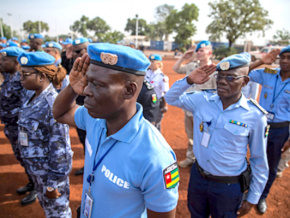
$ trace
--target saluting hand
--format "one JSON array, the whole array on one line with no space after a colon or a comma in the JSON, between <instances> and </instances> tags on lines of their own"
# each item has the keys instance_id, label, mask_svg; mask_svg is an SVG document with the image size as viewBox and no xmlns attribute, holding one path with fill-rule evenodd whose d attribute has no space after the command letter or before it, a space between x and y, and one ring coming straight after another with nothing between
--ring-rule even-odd
<instances>
[{"instance_id":1,"label":"saluting hand","mask_svg":"<svg viewBox=\"0 0 290 218\"><path fill-rule=\"evenodd\" d=\"M182 56L182 60L183 58L184 60L192 58L193 55L195 51L195 47L191 47L190 49L185 52Z\"/></svg>"},{"instance_id":2,"label":"saluting hand","mask_svg":"<svg viewBox=\"0 0 290 218\"><path fill-rule=\"evenodd\" d=\"M265 64L271 64L276 60L277 56L280 52L280 49L275 49L273 50L268 53L262 58L262 62Z\"/></svg>"},{"instance_id":3,"label":"saluting hand","mask_svg":"<svg viewBox=\"0 0 290 218\"><path fill-rule=\"evenodd\" d=\"M215 64L211 64L209 65L205 65L195 69L187 78L188 85L189 84L202 84L208 81L210 78L209 76L216 71L216 66Z\"/></svg>"},{"instance_id":4,"label":"saluting hand","mask_svg":"<svg viewBox=\"0 0 290 218\"><path fill-rule=\"evenodd\" d=\"M90 59L87 53L85 53L81 58L77 58L69 75L70 85L72 87L76 94L81 95L83 95L84 88L87 86L86 73L90 64Z\"/></svg>"}]
</instances>

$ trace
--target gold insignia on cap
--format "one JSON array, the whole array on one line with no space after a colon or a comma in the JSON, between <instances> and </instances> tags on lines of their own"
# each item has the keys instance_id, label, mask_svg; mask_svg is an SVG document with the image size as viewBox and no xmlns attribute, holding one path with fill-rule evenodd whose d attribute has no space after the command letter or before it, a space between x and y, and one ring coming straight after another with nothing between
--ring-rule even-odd
<instances>
[{"instance_id":1,"label":"gold insignia on cap","mask_svg":"<svg viewBox=\"0 0 290 218\"><path fill-rule=\"evenodd\" d=\"M226 62L222 62L220 65L220 69L223 70L228 70L230 68L230 64L227 60Z\"/></svg>"},{"instance_id":2,"label":"gold insignia on cap","mask_svg":"<svg viewBox=\"0 0 290 218\"><path fill-rule=\"evenodd\" d=\"M199 46L202 48L206 47L206 44L203 43Z\"/></svg>"},{"instance_id":3,"label":"gold insignia on cap","mask_svg":"<svg viewBox=\"0 0 290 218\"><path fill-rule=\"evenodd\" d=\"M151 59L154 60L155 58L154 54L153 56L152 54Z\"/></svg>"},{"instance_id":4,"label":"gold insignia on cap","mask_svg":"<svg viewBox=\"0 0 290 218\"><path fill-rule=\"evenodd\" d=\"M7 53L6 52L2 52L0 53L4 56L7 56Z\"/></svg>"},{"instance_id":5,"label":"gold insignia on cap","mask_svg":"<svg viewBox=\"0 0 290 218\"><path fill-rule=\"evenodd\" d=\"M48 45L49 47L53 47L53 43L49 43Z\"/></svg>"},{"instance_id":6,"label":"gold insignia on cap","mask_svg":"<svg viewBox=\"0 0 290 218\"><path fill-rule=\"evenodd\" d=\"M103 63L111 65L115 65L118 61L118 56L114 54L108 53L106 53L102 52L100 56Z\"/></svg>"},{"instance_id":7,"label":"gold insignia on cap","mask_svg":"<svg viewBox=\"0 0 290 218\"><path fill-rule=\"evenodd\" d=\"M32 35L31 34L30 39L34 39L34 35Z\"/></svg>"},{"instance_id":8,"label":"gold insignia on cap","mask_svg":"<svg viewBox=\"0 0 290 218\"><path fill-rule=\"evenodd\" d=\"M24 65L28 63L28 58L26 57L21 57L20 61L22 65L23 64Z\"/></svg>"},{"instance_id":9,"label":"gold insignia on cap","mask_svg":"<svg viewBox=\"0 0 290 218\"><path fill-rule=\"evenodd\" d=\"M75 39L75 44L80 44L80 40L78 38L76 41Z\"/></svg>"}]
</instances>

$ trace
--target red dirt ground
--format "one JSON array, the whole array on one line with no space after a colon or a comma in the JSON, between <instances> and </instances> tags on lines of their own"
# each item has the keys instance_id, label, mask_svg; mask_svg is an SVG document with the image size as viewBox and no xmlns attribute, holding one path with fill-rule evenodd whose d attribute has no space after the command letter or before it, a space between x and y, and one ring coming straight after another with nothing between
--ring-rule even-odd
<instances>
[{"instance_id":1,"label":"red dirt ground","mask_svg":"<svg viewBox=\"0 0 290 218\"><path fill-rule=\"evenodd\" d=\"M23 218L32 217L39 218L44 217L44 213L38 202L32 204L27 206L21 206L20 201L24 197L16 194L16 189L28 182L22 167L18 163L14 156L10 145L3 132L3 125L0 125L0 147L1 145L0 155L0 217L13 218ZM187 143L183 120L183 113L181 109L175 107L169 106L169 111L166 113L162 122L162 133L177 155L178 160L185 158ZM268 206L268 211L262 216L266 218L283 218L290 217L290 206L288 205L290 198L289 182L290 178L290 167L284 171L283 177L276 179L267 200ZM81 201L82 183L82 177L73 174L76 170L83 166L83 149L78 139L75 129L71 128L70 132L72 147L74 152L73 161L73 167L70 179L71 188L70 205L74 217L76 217L76 210ZM180 195L178 204L176 218L185 218L190 217L187 207L187 188L189 179L190 169L180 169L180 179L179 193ZM176 60L171 58L164 58L164 73L168 75L170 80L170 86L177 80L183 77L183 75L179 75L173 72L172 67ZM252 209L249 214L245 217L249 218L261 216L256 209Z\"/></svg>"}]
</instances>

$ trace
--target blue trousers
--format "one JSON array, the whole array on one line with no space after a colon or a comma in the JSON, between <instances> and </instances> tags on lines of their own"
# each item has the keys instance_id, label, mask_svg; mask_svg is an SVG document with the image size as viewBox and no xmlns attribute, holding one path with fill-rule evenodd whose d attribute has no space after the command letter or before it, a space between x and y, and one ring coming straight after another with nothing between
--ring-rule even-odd
<instances>
[{"instance_id":1,"label":"blue trousers","mask_svg":"<svg viewBox=\"0 0 290 218\"><path fill-rule=\"evenodd\" d=\"M207 180L200 175L196 168L195 163L191 169L191 173L189 185L188 190L188 207L192 218L208 218L210 214L212 218L223 217L227 217L231 218L233 217L237 217L236 213L241 203L243 194L241 191L239 183L233 184L228 184L215 182Z\"/></svg>"},{"instance_id":2,"label":"blue trousers","mask_svg":"<svg viewBox=\"0 0 290 218\"><path fill-rule=\"evenodd\" d=\"M281 150L284 144L287 140L289 136L289 128L287 125L286 127L280 128L270 128L267 144L267 154L269 169L269 175L267 183L263 192L261 196L261 200L267 198L268 194L273 183L276 177L277 172L280 159L281 159Z\"/></svg>"}]
</instances>

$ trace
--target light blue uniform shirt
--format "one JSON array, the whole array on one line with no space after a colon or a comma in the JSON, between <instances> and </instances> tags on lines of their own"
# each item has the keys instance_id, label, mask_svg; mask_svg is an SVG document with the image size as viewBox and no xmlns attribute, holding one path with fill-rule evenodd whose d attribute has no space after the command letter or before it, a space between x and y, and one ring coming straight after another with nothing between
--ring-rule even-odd
<instances>
[{"instance_id":1,"label":"light blue uniform shirt","mask_svg":"<svg viewBox=\"0 0 290 218\"><path fill-rule=\"evenodd\" d=\"M272 74L264 72L265 68L261 69L253 70L249 73L250 80L259 83L263 86L262 87L259 104L265 109L270 112L275 114L273 121L267 120L270 122L275 122L273 123L281 122L290 121L290 77L283 82L280 74L281 70L280 68L274 68L279 72L276 74ZM273 107L271 108L272 103ZM275 92L275 97L274 95Z\"/></svg>"},{"instance_id":2,"label":"light blue uniform shirt","mask_svg":"<svg viewBox=\"0 0 290 218\"><path fill-rule=\"evenodd\" d=\"M143 117L141 105L137 103L137 112L131 120L121 129L116 133L108 137L105 119L94 119L88 114L87 109L83 107L79 107L76 112L74 117L76 125L87 132L86 138L85 163L83 185L81 217L84 217L82 213L83 209L84 193L89 187L87 180L88 175L92 172L95 155L96 153L96 163L113 144L117 141L113 148L107 154L94 173L95 178L91 188L91 194L94 200L92 212L92 217L146 217L146 208L158 212L168 212L172 210L176 207L178 199L178 186L172 189L166 189L163 176L163 169L176 162L176 156L171 148L157 129L147 121Z\"/></svg>"},{"instance_id":3,"label":"light blue uniform shirt","mask_svg":"<svg viewBox=\"0 0 290 218\"><path fill-rule=\"evenodd\" d=\"M268 168L266 150L266 144L265 129L267 124L265 115L254 105L242 95L241 99L236 103L223 110L223 106L219 96L210 92L184 93L191 86L186 82L186 77L173 84L169 91L165 95L165 99L168 104L173 105L192 112L194 116L194 144L193 148L195 156L200 166L211 174L217 176L238 176L246 169L247 163L245 158L247 155L247 144L249 144L251 157L250 158L252 173L252 179L247 200L251 203L256 204L259 200L261 193L262 193L268 178ZM208 132L211 136L207 147L201 145L201 143L204 132ZM247 127L240 126L229 122L231 120L238 121L247 125ZM200 131L200 125L203 121L203 132Z\"/></svg>"}]
</instances>

